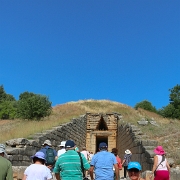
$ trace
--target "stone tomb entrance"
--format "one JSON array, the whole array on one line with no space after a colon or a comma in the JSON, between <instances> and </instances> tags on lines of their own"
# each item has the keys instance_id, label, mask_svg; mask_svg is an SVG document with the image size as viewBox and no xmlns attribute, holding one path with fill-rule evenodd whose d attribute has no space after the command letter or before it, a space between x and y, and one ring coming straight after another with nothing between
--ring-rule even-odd
<instances>
[{"instance_id":1,"label":"stone tomb entrance","mask_svg":"<svg viewBox=\"0 0 180 180\"><path fill-rule=\"evenodd\" d=\"M88 151L95 153L99 151L99 143L103 142L107 143L108 147L108 151L111 152L112 148L116 147L117 143L117 135L118 119L119 119L117 114L112 113L108 114L95 114L87 113L87 128L86 143L86 147Z\"/></svg>"}]
</instances>

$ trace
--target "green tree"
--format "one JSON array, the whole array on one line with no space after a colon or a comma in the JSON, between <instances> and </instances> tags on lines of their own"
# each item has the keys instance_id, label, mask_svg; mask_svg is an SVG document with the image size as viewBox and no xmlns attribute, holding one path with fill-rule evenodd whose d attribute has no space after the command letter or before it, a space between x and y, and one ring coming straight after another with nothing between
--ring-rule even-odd
<instances>
[{"instance_id":1,"label":"green tree","mask_svg":"<svg viewBox=\"0 0 180 180\"><path fill-rule=\"evenodd\" d=\"M16 116L16 112L17 108L16 106L16 102L15 98L11 95L6 93L2 84L0 87L0 119L14 119Z\"/></svg>"},{"instance_id":2,"label":"green tree","mask_svg":"<svg viewBox=\"0 0 180 180\"><path fill-rule=\"evenodd\" d=\"M168 106L162 107L162 108L158 110L158 114L162 115L164 117L171 117L172 119L173 115L174 110L175 110L173 105L171 104L166 105Z\"/></svg>"},{"instance_id":3,"label":"green tree","mask_svg":"<svg viewBox=\"0 0 180 180\"><path fill-rule=\"evenodd\" d=\"M6 97L6 93L2 84L0 87L0 103L4 101Z\"/></svg>"},{"instance_id":4,"label":"green tree","mask_svg":"<svg viewBox=\"0 0 180 180\"><path fill-rule=\"evenodd\" d=\"M156 108L149 102L150 101L145 100L143 101L142 101L136 104L134 108L136 109L140 108L153 112L157 112Z\"/></svg>"},{"instance_id":5,"label":"green tree","mask_svg":"<svg viewBox=\"0 0 180 180\"><path fill-rule=\"evenodd\" d=\"M51 106L52 103L50 102L48 97L46 96L41 95L27 92L23 92L25 93L20 94L18 104L18 117L25 119L32 120L40 120L42 118L51 114L52 107Z\"/></svg>"},{"instance_id":6,"label":"green tree","mask_svg":"<svg viewBox=\"0 0 180 180\"><path fill-rule=\"evenodd\" d=\"M15 101L2 101L4 102L0 103L0 119L14 119L16 117L17 111L17 102Z\"/></svg>"},{"instance_id":7,"label":"green tree","mask_svg":"<svg viewBox=\"0 0 180 180\"><path fill-rule=\"evenodd\" d=\"M180 119L180 85L177 84L177 85L170 89L169 88L170 93L169 98L170 104L165 107L163 107L162 112L161 112L165 118L166 117L175 118Z\"/></svg>"}]
</instances>

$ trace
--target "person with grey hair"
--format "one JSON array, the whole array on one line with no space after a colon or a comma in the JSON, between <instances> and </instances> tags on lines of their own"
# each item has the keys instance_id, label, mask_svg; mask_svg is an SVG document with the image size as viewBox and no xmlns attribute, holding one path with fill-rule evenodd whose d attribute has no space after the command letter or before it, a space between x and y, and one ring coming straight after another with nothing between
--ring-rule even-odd
<instances>
[{"instance_id":1,"label":"person with grey hair","mask_svg":"<svg viewBox=\"0 0 180 180\"><path fill-rule=\"evenodd\" d=\"M57 180L65 180L69 179L78 180L82 180L84 175L82 171L87 170L91 167L90 166L84 155L80 153L75 151L75 148L76 146L73 140L67 140L65 146L66 152L60 156L59 156L57 160L53 171L55 174Z\"/></svg>"},{"instance_id":2,"label":"person with grey hair","mask_svg":"<svg viewBox=\"0 0 180 180\"><path fill-rule=\"evenodd\" d=\"M6 179L9 180L13 180L13 176L12 165L10 161L5 158L6 155L7 157L5 150L5 146L4 144L0 144L0 179L2 180Z\"/></svg>"}]
</instances>

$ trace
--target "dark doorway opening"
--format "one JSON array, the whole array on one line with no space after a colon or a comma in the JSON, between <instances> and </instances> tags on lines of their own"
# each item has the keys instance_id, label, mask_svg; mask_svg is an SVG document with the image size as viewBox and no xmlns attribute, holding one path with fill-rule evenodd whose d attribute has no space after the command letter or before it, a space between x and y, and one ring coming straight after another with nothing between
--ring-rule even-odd
<instances>
[{"instance_id":1,"label":"dark doorway opening","mask_svg":"<svg viewBox=\"0 0 180 180\"><path fill-rule=\"evenodd\" d=\"M102 136L96 136L96 152L100 151L99 150L99 145L101 142L105 142L107 145L108 147L108 137Z\"/></svg>"}]
</instances>

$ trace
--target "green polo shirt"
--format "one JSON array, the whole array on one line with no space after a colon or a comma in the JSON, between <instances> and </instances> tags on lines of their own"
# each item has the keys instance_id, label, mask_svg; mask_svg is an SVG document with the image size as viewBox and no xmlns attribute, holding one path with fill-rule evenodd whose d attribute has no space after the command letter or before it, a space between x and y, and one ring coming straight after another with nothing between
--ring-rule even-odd
<instances>
[{"instance_id":1,"label":"green polo shirt","mask_svg":"<svg viewBox=\"0 0 180 180\"><path fill-rule=\"evenodd\" d=\"M0 180L5 180L5 179L9 180L13 180L13 174L11 162L5 158L1 156L0 157Z\"/></svg>"},{"instance_id":2,"label":"green polo shirt","mask_svg":"<svg viewBox=\"0 0 180 180\"><path fill-rule=\"evenodd\" d=\"M60 176L62 180L82 180L83 178L81 166L81 163L80 158L77 152L73 150L68 150L57 159L54 169L54 173L60 173ZM90 165L82 153L81 154L81 155L83 163L84 169L87 170L90 168Z\"/></svg>"}]
</instances>

